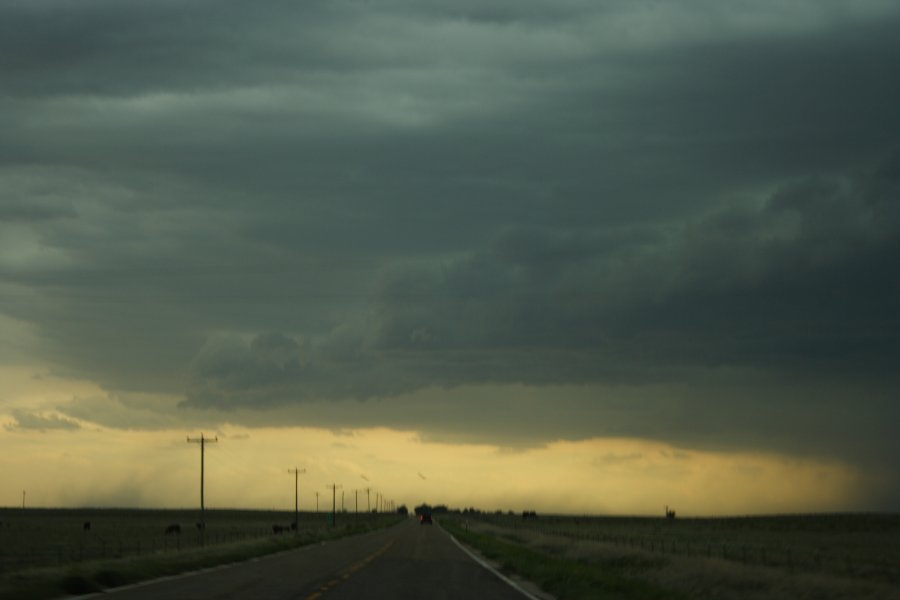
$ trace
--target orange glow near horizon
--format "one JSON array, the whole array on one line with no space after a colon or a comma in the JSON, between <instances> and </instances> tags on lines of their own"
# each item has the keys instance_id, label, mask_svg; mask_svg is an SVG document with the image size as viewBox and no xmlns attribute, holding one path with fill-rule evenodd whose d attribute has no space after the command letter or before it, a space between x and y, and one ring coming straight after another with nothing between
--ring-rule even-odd
<instances>
[{"instance_id":1,"label":"orange glow near horizon","mask_svg":"<svg viewBox=\"0 0 900 600\"><path fill-rule=\"evenodd\" d=\"M656 515L668 504L682 516L854 511L879 481L838 460L800 458L767 452L719 452L676 447L661 441L625 438L597 438L547 443L543 446L517 449L482 443L429 441L426 432L381 428L335 430L307 427L253 427L224 423L201 432L220 438L206 450L206 506L212 508L293 509L294 487L288 468L307 469L299 479L301 510L314 510L316 490L324 497L329 483L343 485L345 509L356 510L354 490L369 489L410 508L423 502L489 510L535 510L548 513ZM145 429L121 429L74 418L56 409L72 399L105 396L104 390L89 382L34 376L34 369L0 369L7 397L0 409L0 506L20 506L23 489L28 507L97 507L185 508L199 505L199 445L186 443L186 436L197 437L202 429L148 412ZM24 412L50 425L42 430L15 425ZM176 402L173 398L141 398L141 404ZM111 416L115 402L96 407ZM360 509L366 509L365 492L359 492Z\"/></svg>"},{"instance_id":2,"label":"orange glow near horizon","mask_svg":"<svg viewBox=\"0 0 900 600\"><path fill-rule=\"evenodd\" d=\"M343 485L345 509L355 511L355 491L369 487L400 504L437 503L459 508L474 507L484 510L536 510L547 513L602 514L661 514L665 504L673 507L683 516L833 511L850 510L862 483L860 475L844 464L758 453L716 453L678 449L660 442L613 438L555 442L542 447L514 451L484 444L425 443L416 432L374 428L339 432L310 428L252 428L224 425L215 433L220 441L206 449L206 503L208 508L290 509L293 505L293 480L286 471L296 466L307 470L300 478L301 509L314 510L316 490L324 497L328 483ZM199 502L199 447L186 443L187 431L126 431L93 426L73 431L30 432L5 429L0 436L0 460L5 476L0 489L1 505L16 506L27 489L29 506L191 507ZM365 510L365 492L360 493L360 508Z\"/></svg>"}]
</instances>

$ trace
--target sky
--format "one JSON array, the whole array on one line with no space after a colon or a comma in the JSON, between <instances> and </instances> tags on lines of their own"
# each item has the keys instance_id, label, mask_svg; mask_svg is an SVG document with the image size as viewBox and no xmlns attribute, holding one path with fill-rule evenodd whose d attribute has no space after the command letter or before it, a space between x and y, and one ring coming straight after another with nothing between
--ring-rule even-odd
<instances>
[{"instance_id":1,"label":"sky","mask_svg":"<svg viewBox=\"0 0 900 600\"><path fill-rule=\"evenodd\" d=\"M331 482L350 492L367 487L399 503L595 514L661 514L666 504L687 515L830 511L896 511L900 496L900 102L900 7L894 0L564 0L544 1L320 0L247 3L230 0L5 0L0 7L0 507L61 506L193 507L198 501L199 451L186 437L218 436L206 451L207 507L294 508L291 468L303 468L301 505L309 510Z\"/></svg>"}]
</instances>

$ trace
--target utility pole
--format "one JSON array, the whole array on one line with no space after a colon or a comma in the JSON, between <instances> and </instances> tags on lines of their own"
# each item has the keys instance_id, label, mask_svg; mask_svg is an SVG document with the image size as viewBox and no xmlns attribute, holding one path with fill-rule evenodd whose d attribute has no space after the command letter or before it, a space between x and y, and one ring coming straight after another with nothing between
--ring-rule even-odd
<instances>
[{"instance_id":1,"label":"utility pole","mask_svg":"<svg viewBox=\"0 0 900 600\"><path fill-rule=\"evenodd\" d=\"M201 433L200 438L193 438L187 437L187 442L192 443L199 443L201 450L201 483L200 490L201 512L201 532L205 532L205 511L204 488L205 455L205 445L208 443L218 442L217 437L213 438L207 438Z\"/></svg>"},{"instance_id":2,"label":"utility pole","mask_svg":"<svg viewBox=\"0 0 900 600\"><path fill-rule=\"evenodd\" d=\"M332 527L336 527L336 493L337 489L341 489L343 487L340 485L333 484L328 486L333 492L333 499L332 522Z\"/></svg>"},{"instance_id":3,"label":"utility pole","mask_svg":"<svg viewBox=\"0 0 900 600\"><path fill-rule=\"evenodd\" d=\"M307 469L301 469L295 468L293 469L289 469L287 473L291 473L295 474L295 511L294 528L295 534L299 533L298 513L299 503L299 486L298 479L300 473L305 473Z\"/></svg>"},{"instance_id":4,"label":"utility pole","mask_svg":"<svg viewBox=\"0 0 900 600\"><path fill-rule=\"evenodd\" d=\"M367 487L365 489L367 496L367 512L371 514L370 494L371 488Z\"/></svg>"},{"instance_id":5,"label":"utility pole","mask_svg":"<svg viewBox=\"0 0 900 600\"><path fill-rule=\"evenodd\" d=\"M26 492L27 491L23 490L22 495L22 505L23 511L25 508L25 502Z\"/></svg>"},{"instance_id":6,"label":"utility pole","mask_svg":"<svg viewBox=\"0 0 900 600\"><path fill-rule=\"evenodd\" d=\"M359 490L358 489L354 489L355 501L355 509L356 517L358 520L358 494Z\"/></svg>"},{"instance_id":7,"label":"utility pole","mask_svg":"<svg viewBox=\"0 0 900 600\"><path fill-rule=\"evenodd\" d=\"M316 499L316 513L320 512L319 511L319 498L320 492L316 491L315 493Z\"/></svg>"},{"instance_id":8,"label":"utility pole","mask_svg":"<svg viewBox=\"0 0 900 600\"><path fill-rule=\"evenodd\" d=\"M345 512L345 505L344 501L345 497L345 493L346 492L342 491L342 513Z\"/></svg>"}]
</instances>

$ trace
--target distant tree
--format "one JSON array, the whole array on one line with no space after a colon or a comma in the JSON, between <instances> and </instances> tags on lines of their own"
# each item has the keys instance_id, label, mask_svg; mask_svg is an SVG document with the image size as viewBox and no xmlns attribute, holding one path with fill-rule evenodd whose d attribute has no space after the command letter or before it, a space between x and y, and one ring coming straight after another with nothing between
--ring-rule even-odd
<instances>
[{"instance_id":1,"label":"distant tree","mask_svg":"<svg viewBox=\"0 0 900 600\"><path fill-rule=\"evenodd\" d=\"M408 509L405 505L401 505L397 510L397 513L404 516L408 516L409 513Z\"/></svg>"}]
</instances>

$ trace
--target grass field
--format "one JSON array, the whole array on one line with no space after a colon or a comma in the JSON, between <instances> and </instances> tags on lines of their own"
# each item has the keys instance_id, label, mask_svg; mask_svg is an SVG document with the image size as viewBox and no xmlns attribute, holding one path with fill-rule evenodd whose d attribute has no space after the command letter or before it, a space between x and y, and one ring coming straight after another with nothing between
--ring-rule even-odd
<instances>
[{"instance_id":1,"label":"grass field","mask_svg":"<svg viewBox=\"0 0 900 600\"><path fill-rule=\"evenodd\" d=\"M900 515L808 515L714 519L687 519L543 516L525 521L520 515L481 514L447 516L440 522L487 553L505 567L527 578L548 579L558 582L567 580L561 573L548 577L546 568L553 563L562 574L569 570L569 579L583 578L586 567L599 577L623 580L652 587L629 590L622 586L610 597L641 598L655 589L660 595L674 594L692 598L825 598L844 599L869 598L900 599ZM562 598L591 598L553 582L548 590ZM509 548L524 549L537 555L523 564L513 559L518 551Z\"/></svg>"},{"instance_id":2,"label":"grass field","mask_svg":"<svg viewBox=\"0 0 900 600\"><path fill-rule=\"evenodd\" d=\"M223 510L206 511L206 530L202 533L195 527L200 515L197 510L146 510L74 509L42 510L0 509L0 573L27 568L67 564L80 561L177 551L192 548L273 536L273 525L289 526L294 518L293 512ZM299 534L305 535L329 526L330 513L304 513L299 517ZM338 513L338 524L350 523L356 519L371 520L376 515ZM181 534L165 534L166 528L173 523L181 526ZM90 530L83 528L86 522L90 522Z\"/></svg>"},{"instance_id":3,"label":"grass field","mask_svg":"<svg viewBox=\"0 0 900 600\"><path fill-rule=\"evenodd\" d=\"M330 513L300 513L298 530L273 533L273 525L289 527L294 518L294 512L230 510L210 510L206 512L206 528L202 533L196 526L198 510L32 509L0 509L0 598L49 598L69 593L81 593L235 561L393 524L403 517L393 514L337 513L336 527L331 527ZM180 524L181 534L165 534L171 524Z\"/></svg>"},{"instance_id":4,"label":"grass field","mask_svg":"<svg viewBox=\"0 0 900 600\"><path fill-rule=\"evenodd\" d=\"M482 514L479 519L508 529L532 531L574 539L600 541L625 547L648 550L658 553L716 558L742 563L869 577L900 584L900 515L845 514L827 515L794 515L758 517L664 519L636 517L564 517L546 516L532 520L523 520L521 516Z\"/></svg>"}]
</instances>

